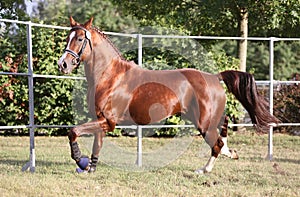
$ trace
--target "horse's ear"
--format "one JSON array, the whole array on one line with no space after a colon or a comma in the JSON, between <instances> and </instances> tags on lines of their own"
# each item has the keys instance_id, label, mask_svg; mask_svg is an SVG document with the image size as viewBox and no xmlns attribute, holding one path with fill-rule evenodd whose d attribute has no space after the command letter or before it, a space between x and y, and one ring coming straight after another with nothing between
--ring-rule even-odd
<instances>
[{"instance_id":1,"label":"horse's ear","mask_svg":"<svg viewBox=\"0 0 300 197\"><path fill-rule=\"evenodd\" d=\"M72 16L70 16L70 26L72 27L80 25L78 24L80 23L78 23L74 20Z\"/></svg>"},{"instance_id":2,"label":"horse's ear","mask_svg":"<svg viewBox=\"0 0 300 197\"><path fill-rule=\"evenodd\" d=\"M90 29L92 25L93 19L95 18L91 17L83 26L87 29Z\"/></svg>"}]
</instances>

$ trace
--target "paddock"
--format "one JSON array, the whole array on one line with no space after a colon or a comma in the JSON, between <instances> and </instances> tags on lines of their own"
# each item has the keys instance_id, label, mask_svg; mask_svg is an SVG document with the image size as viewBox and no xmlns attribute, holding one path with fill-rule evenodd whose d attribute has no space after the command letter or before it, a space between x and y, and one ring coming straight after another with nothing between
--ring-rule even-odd
<instances>
[{"instance_id":1,"label":"paddock","mask_svg":"<svg viewBox=\"0 0 300 197\"><path fill-rule=\"evenodd\" d=\"M70 159L68 143L66 137L35 137L36 149L36 170L34 174L23 172L19 169L28 159L29 137L0 137L0 152L1 182L0 191L2 196L75 196L165 196L300 196L300 137L277 134L273 134L274 150L274 156L272 161L266 160L268 139L267 135L256 135L249 131L243 133L234 133L230 135L229 142L239 152L240 160L233 160L220 156L213 173L205 175L198 175L193 172L195 168L204 164L209 156L209 149L201 137L194 137L193 141L184 153L173 162L156 170L134 171L129 171L108 165L100 161L96 172L91 174L77 174L75 170L76 164ZM136 138L125 137L115 138L107 137L106 140L124 147L133 153L136 151ZM145 153L155 150L163 144L167 143L172 139L158 138L143 138L143 149ZM82 151L86 153L87 149L83 148Z\"/></svg>"},{"instance_id":2,"label":"paddock","mask_svg":"<svg viewBox=\"0 0 300 197\"><path fill-rule=\"evenodd\" d=\"M46 25L37 24L29 22L16 21L1 19L0 21L4 22L21 24L27 26L27 38L28 60L28 73L13 73L1 72L0 75L18 75L28 77L29 97L29 125L1 126L0 129L16 129L29 128L30 134L29 161L22 167L23 171L30 169L31 173L35 171L37 157L36 156L35 141L34 132L36 128L65 128L74 127L74 125L36 125L34 121L34 103L32 102L34 98L33 90L34 90L33 82L34 78L71 78L75 80L82 80L84 77L76 77L56 76L50 75L34 74L33 70L32 61L32 42L31 31L33 26L39 27L60 29L64 30L68 30L70 28L56 26ZM269 85L270 95L270 112L273 112L273 92L275 84L286 83L299 83L296 81L278 81L274 80L273 76L274 66L273 68L274 50L274 43L281 40L285 41L296 40L300 39L284 38L252 38L250 37L246 40L263 40L269 42L270 52L270 68L269 66L270 79L266 81L261 81L257 83ZM131 35L111 32L107 32L107 34L117 36L127 36L132 37L138 40L138 46L136 47L138 50L138 64L142 66L143 39L152 37L156 37L156 35L152 35L132 34ZM244 39L246 38L232 37L218 37L196 36L159 36L165 38L179 38L202 39L206 40L215 39L230 39L237 40ZM143 127L137 127L136 127L139 138L136 142L138 148L137 151L137 161L138 166L142 166L142 158L138 156L141 155L142 145L142 139L141 135ZM267 146L268 148L266 157L270 160L274 159L273 158L273 129L271 126L269 133ZM280 126L289 126L291 125L299 127L300 123L281 123ZM250 124L238 124L234 125L232 124L229 126L253 126ZM153 127L150 124L149 127ZM148 126L144 126L145 128Z\"/></svg>"}]
</instances>

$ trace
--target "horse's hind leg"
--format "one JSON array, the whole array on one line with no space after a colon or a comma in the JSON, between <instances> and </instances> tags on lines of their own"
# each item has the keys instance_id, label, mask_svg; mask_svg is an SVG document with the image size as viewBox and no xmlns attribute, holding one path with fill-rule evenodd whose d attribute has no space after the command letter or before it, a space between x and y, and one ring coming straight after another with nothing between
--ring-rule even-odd
<instances>
[{"instance_id":1,"label":"horse's hind leg","mask_svg":"<svg viewBox=\"0 0 300 197\"><path fill-rule=\"evenodd\" d=\"M99 153L102 147L103 141L103 137L105 136L105 132L101 131L100 132L96 132L94 135L94 140L92 152L90 166L89 172L94 172L96 170L96 166L98 161Z\"/></svg>"},{"instance_id":2,"label":"horse's hind leg","mask_svg":"<svg viewBox=\"0 0 300 197\"><path fill-rule=\"evenodd\" d=\"M217 158L220 153L222 148L224 144L221 137L219 135L217 131L217 129L213 130L210 130L206 132L203 136L205 140L211 148L211 156L206 165L203 167L195 171L198 174L202 174L206 173L211 172L213 168Z\"/></svg>"},{"instance_id":3,"label":"horse's hind leg","mask_svg":"<svg viewBox=\"0 0 300 197\"><path fill-rule=\"evenodd\" d=\"M222 127L222 130L219 137L217 128L213 130L208 130L207 132L203 133L203 136L205 140L211 148L211 156L206 165L202 168L195 171L196 173L201 174L209 172L211 172L213 168L217 158L219 154L223 154L229 157L234 159L238 159L238 156L235 151L232 151L228 148L227 143L227 137L228 121L228 117L225 117L224 123Z\"/></svg>"},{"instance_id":4,"label":"horse's hind leg","mask_svg":"<svg viewBox=\"0 0 300 197\"><path fill-rule=\"evenodd\" d=\"M228 127L228 118L226 115L222 129L220 135L224 144L224 145L221 150L221 154L233 159L238 159L238 156L235 150L230 150L228 146L227 141L228 131L227 133Z\"/></svg>"}]
</instances>

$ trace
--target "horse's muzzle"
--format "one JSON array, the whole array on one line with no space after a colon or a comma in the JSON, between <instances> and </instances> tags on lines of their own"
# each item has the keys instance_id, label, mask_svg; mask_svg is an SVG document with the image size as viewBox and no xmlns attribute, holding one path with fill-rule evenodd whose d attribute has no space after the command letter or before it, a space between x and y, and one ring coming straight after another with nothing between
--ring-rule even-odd
<instances>
[{"instance_id":1,"label":"horse's muzzle","mask_svg":"<svg viewBox=\"0 0 300 197\"><path fill-rule=\"evenodd\" d=\"M66 62L64 61L58 63L58 67L59 71L65 74L69 74L71 71L72 70L68 69L68 66Z\"/></svg>"}]
</instances>

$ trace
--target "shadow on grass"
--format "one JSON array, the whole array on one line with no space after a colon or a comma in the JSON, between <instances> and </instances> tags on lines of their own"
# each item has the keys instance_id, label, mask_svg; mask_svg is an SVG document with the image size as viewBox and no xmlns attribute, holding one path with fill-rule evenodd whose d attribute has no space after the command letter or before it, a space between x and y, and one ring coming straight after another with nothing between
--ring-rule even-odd
<instances>
[{"instance_id":1,"label":"shadow on grass","mask_svg":"<svg viewBox=\"0 0 300 197\"><path fill-rule=\"evenodd\" d=\"M36 172L38 172L42 174L48 173L53 174L59 174L72 173L70 174L76 173L76 168L79 168L73 160L65 161L54 161L36 160L35 164L36 170ZM14 171L19 171L21 172L23 167L30 161L28 160L18 160L10 159L6 160L0 159L0 164L4 169L8 169L8 171L11 171L11 169L14 169ZM99 162L97 166L99 168L111 168L111 167L105 164L106 163ZM29 169L24 170L28 172Z\"/></svg>"},{"instance_id":2,"label":"shadow on grass","mask_svg":"<svg viewBox=\"0 0 300 197\"><path fill-rule=\"evenodd\" d=\"M36 165L36 166L40 166L44 167L51 166L70 165L72 165L72 161L69 162L65 161L47 161L37 160L35 161ZM20 168L28 162L30 160L14 160L10 159L8 160L0 160L0 165L16 166L20 166Z\"/></svg>"},{"instance_id":3,"label":"shadow on grass","mask_svg":"<svg viewBox=\"0 0 300 197\"><path fill-rule=\"evenodd\" d=\"M74 174L77 167L76 164L71 161L54 161L36 160L35 163L35 173L42 174L52 174L52 175L56 174L60 175L68 173L69 174ZM24 172L22 173L29 172L29 168L25 166L28 165L29 160L18 160L10 159L6 160L0 159L0 166L7 171L11 173L13 170L15 173Z\"/></svg>"},{"instance_id":4,"label":"shadow on grass","mask_svg":"<svg viewBox=\"0 0 300 197\"><path fill-rule=\"evenodd\" d=\"M298 159L299 160L295 159L283 158L275 158L271 161L282 162L289 163L300 164L300 160Z\"/></svg>"},{"instance_id":5,"label":"shadow on grass","mask_svg":"<svg viewBox=\"0 0 300 197\"><path fill-rule=\"evenodd\" d=\"M300 164L300 160L299 159L283 158L279 158L275 157L269 162L280 162L287 163ZM257 156L258 157L249 157L245 159L248 160L251 162L256 162L266 160L264 161L269 161L269 159L267 158L265 158Z\"/></svg>"}]
</instances>

